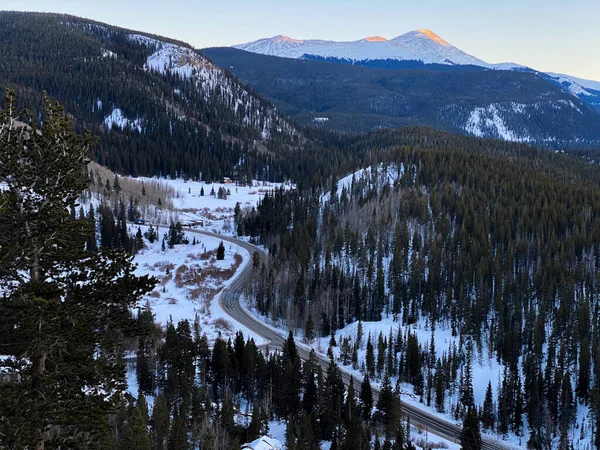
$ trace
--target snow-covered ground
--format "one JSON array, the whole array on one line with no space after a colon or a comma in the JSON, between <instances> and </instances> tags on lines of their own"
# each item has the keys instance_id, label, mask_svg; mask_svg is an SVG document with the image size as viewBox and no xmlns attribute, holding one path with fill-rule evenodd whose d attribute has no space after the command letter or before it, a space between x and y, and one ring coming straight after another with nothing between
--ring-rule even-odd
<instances>
[{"instance_id":1,"label":"snow-covered ground","mask_svg":"<svg viewBox=\"0 0 600 450\"><path fill-rule=\"evenodd\" d=\"M391 331L395 337L398 331L398 322L393 322L393 317L389 316L378 322L362 322L363 331L362 344L359 354L359 367L364 364L366 353L366 343L370 332L373 345L376 349L378 335L381 331L386 339ZM498 377L502 372L502 366L494 363L493 371L490 371L483 362L473 369L473 380L476 402L483 403L489 375L496 377L492 381L493 388L497 388ZM411 433L411 439L418 448L423 448L424 444L429 444L429 448L446 448L452 450L458 450L460 446L449 441L427 433L418 427L412 426ZM352 373L357 383L363 380L363 374L360 369L353 369L351 365L343 366L339 360L340 352L339 344L343 337L351 337L353 343L356 339L358 328L358 322L355 322L339 330L335 334L338 345L332 349L337 362L346 371ZM422 404L414 394L412 385L402 383L402 401L416 406L449 422L461 424L448 415L436 412L434 408L429 408ZM302 329L296 329L296 344L307 349L314 349L316 353L326 357L331 336L319 338L308 344L302 342L304 338ZM435 341L436 353L440 356L454 343L458 346L458 338L452 337L450 330L435 330ZM431 335L431 331L427 329L426 323L422 322L411 326L402 328L403 332L410 330L411 333L416 334L420 344L428 347ZM242 306L252 314L258 317L267 325L287 337L286 327L281 324L274 323L267 317L262 315L248 303L247 299L243 299ZM372 379L370 384L380 387L380 380ZM328 449L327 443L323 443L322 449ZM394 379L391 385L396 385ZM451 398L456 400L456 396ZM447 399L448 404L451 399Z\"/></svg>"},{"instance_id":2,"label":"snow-covered ground","mask_svg":"<svg viewBox=\"0 0 600 450\"><path fill-rule=\"evenodd\" d=\"M250 261L250 254L240 246L224 241L225 256L224 260L216 260L216 251L221 241L217 238L189 231L185 233L189 243L162 250L162 235L169 229L160 227L158 240L151 244L145 239L147 247L138 253L134 260L138 265L136 274L141 275L147 274L156 277L159 282L153 291L140 300L138 306L142 307L149 302L155 315L156 322L164 326L170 319L175 323L186 318L192 323L199 317L202 330L212 342L219 335L225 338L234 336L239 329L247 337L253 337L258 345L263 340L240 324L234 322L220 307L219 300L223 291ZM142 232L147 230L149 226L141 226ZM130 229L135 232L136 226Z\"/></svg>"},{"instance_id":3,"label":"snow-covered ground","mask_svg":"<svg viewBox=\"0 0 600 450\"><path fill-rule=\"evenodd\" d=\"M114 126L121 129L129 128L136 129L140 134L142 131L142 123L140 119L130 119L125 116L121 109L115 108L109 115L105 117L104 121L104 125L110 130ZM101 109L102 102L98 100L98 108Z\"/></svg>"},{"instance_id":4,"label":"snow-covered ground","mask_svg":"<svg viewBox=\"0 0 600 450\"><path fill-rule=\"evenodd\" d=\"M201 333L205 333L211 343L219 336L225 339L232 337L240 329L246 338L253 338L258 345L263 343L262 338L230 318L221 307L219 301L223 291L250 261L250 255L245 249L229 242L224 242L225 256L223 260L216 260L216 251L221 241L217 238L189 231L185 232L188 243L162 249L162 236L169 228L160 227L158 231L159 238L153 244L144 239L146 247L135 256L134 262L138 265L136 275L150 275L156 277L159 281L154 290L142 298L138 303L138 307L142 308L149 302L155 317L156 322L164 327L171 319L176 325L179 320L188 319L191 325L198 316L201 327ZM135 362L131 361L127 367L128 392L137 398L138 390ZM153 398L147 395L147 402L152 406ZM130 232L136 233L137 226L130 226ZM140 226L143 233L148 230L150 226Z\"/></svg>"},{"instance_id":5,"label":"snow-covered ground","mask_svg":"<svg viewBox=\"0 0 600 450\"><path fill-rule=\"evenodd\" d=\"M139 181L147 183L151 180L159 181L175 190L175 195L173 199L173 210L162 215L160 220L160 224L168 224L170 220L179 221L183 224L194 224L194 228L224 234L231 235L235 232L233 220L235 208L238 202L242 210L255 208L266 194L272 193L281 188L288 190L294 188L294 184L286 183L274 183L254 180L251 186L243 186L232 183L206 183L202 181L190 181L179 178L171 180L163 178L159 180L146 178L135 178ZM226 198L219 198L217 194L221 188L225 191Z\"/></svg>"}]
</instances>

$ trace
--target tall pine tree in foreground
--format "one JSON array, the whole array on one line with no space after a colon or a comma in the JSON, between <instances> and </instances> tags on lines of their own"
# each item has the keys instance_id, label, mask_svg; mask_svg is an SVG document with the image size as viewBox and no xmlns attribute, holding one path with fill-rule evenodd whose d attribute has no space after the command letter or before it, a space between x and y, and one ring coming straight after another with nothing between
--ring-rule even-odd
<instances>
[{"instance_id":1,"label":"tall pine tree in foreground","mask_svg":"<svg viewBox=\"0 0 600 450\"><path fill-rule=\"evenodd\" d=\"M131 257L121 252L94 253L85 250L91 232L90 223L85 217L73 221L68 212L77 206L77 199L86 185L84 174L88 152L93 142L90 136L82 137L73 132L72 122L59 105L44 97L44 119L42 128L27 112L17 113L15 95L9 91L6 97L6 110L0 110L0 180L5 186L0 198L0 284L2 291L0 302L0 352L11 357L14 382L0 384L0 437L5 448L112 448L114 443L108 416L121 400L125 385L121 343L132 322L129 308L154 285L152 279L134 276Z\"/></svg>"}]
</instances>

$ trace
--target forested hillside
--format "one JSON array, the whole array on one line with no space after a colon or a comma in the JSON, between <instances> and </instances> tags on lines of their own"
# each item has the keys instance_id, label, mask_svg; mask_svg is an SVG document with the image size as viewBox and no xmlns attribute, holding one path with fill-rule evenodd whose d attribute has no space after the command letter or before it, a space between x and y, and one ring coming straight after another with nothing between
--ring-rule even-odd
<instances>
[{"instance_id":1,"label":"forested hillside","mask_svg":"<svg viewBox=\"0 0 600 450\"><path fill-rule=\"evenodd\" d=\"M237 230L270 247L271 260L251 294L252 305L271 319L315 336L328 336L345 327L356 330L355 322L372 323L387 318L397 322L397 334L370 335L365 357L365 338L344 332L351 338L329 344L339 348L340 361L379 379L392 378L409 384L423 403L459 418L469 413L464 403L464 375L471 367L470 345L479 360L495 360L504 368L500 383L490 378L489 399L476 405L482 427L503 434L523 435L533 448L545 448L552 443L564 449L576 440L589 439L599 426L600 333L597 267L600 262L600 191L596 167L560 154L553 154L518 145L456 137L417 128L407 135L395 133L400 144L366 160L364 169L321 192L280 193L265 200L256 212L248 211ZM433 352L436 331L447 331L460 345ZM431 332L429 342L420 342L409 327Z\"/></svg>"},{"instance_id":2,"label":"forested hillside","mask_svg":"<svg viewBox=\"0 0 600 450\"><path fill-rule=\"evenodd\" d=\"M197 53L187 44L65 15L7 12L0 12L0 89L13 88L17 93L20 106L26 106L38 116L41 110L41 90L58 100L75 119L77 129L90 131L100 139L93 156L98 162L120 173L135 175L174 175L213 180L226 176L240 179L285 177L289 171L281 168L287 163L285 156L305 146L307 141L297 129L267 102L245 88L242 84Z\"/></svg>"},{"instance_id":3,"label":"forested hillside","mask_svg":"<svg viewBox=\"0 0 600 450\"><path fill-rule=\"evenodd\" d=\"M316 123L330 128L355 132L365 132L384 127L394 128L409 125L424 125L457 133L531 143L553 148L597 146L600 141L600 117L591 106L534 73L486 70L462 66L454 70L423 67L395 70L311 60L298 60L255 54L232 48L212 48L201 50L221 67L225 67L291 117L306 123Z\"/></svg>"}]
</instances>

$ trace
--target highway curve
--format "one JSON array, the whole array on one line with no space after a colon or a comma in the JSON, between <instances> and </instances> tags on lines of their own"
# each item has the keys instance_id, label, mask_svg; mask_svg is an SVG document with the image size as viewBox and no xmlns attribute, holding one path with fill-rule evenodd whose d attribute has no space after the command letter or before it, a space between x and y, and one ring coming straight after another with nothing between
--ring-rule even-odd
<instances>
[{"instance_id":1,"label":"highway curve","mask_svg":"<svg viewBox=\"0 0 600 450\"><path fill-rule=\"evenodd\" d=\"M243 290L252 279L253 267L249 262L224 291L219 300L222 309L234 320L240 323L267 341L270 347L281 348L287 336L283 331L276 330L264 323L241 306L240 299ZM461 427L426 412L415 406L402 402L402 413L408 418L412 424L421 428L429 433L456 443L460 441ZM263 250L249 243L231 237L203 231L190 230L190 231L221 239L239 246L247 250L251 256L255 251L261 255L261 260L266 261L267 255ZM489 450L506 450L512 447L494 440L484 439L482 449ZM298 352L303 361L308 359L311 348L301 343L297 343ZM330 361L323 355L316 353L319 363L325 371ZM340 366L344 382L347 386L350 382L351 374ZM376 403L380 391L373 386L373 396ZM355 377L355 382L357 389L362 380Z\"/></svg>"}]
</instances>

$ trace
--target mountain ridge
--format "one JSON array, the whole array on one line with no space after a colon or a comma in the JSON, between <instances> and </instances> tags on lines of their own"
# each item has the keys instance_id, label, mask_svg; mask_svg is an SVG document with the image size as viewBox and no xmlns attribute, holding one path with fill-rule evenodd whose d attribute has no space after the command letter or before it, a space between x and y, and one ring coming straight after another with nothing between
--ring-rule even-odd
<instances>
[{"instance_id":1,"label":"mountain ridge","mask_svg":"<svg viewBox=\"0 0 600 450\"><path fill-rule=\"evenodd\" d=\"M391 59L411 60L412 59L421 60L426 63L453 64L484 64L484 61L474 57L453 46L429 29L418 29L390 39L379 36L371 36L356 41L342 42L327 40L301 40L282 35L232 46L239 49L268 55L302 59L304 55L311 55L325 57L336 57L354 60Z\"/></svg>"},{"instance_id":2,"label":"mountain ridge","mask_svg":"<svg viewBox=\"0 0 600 450\"><path fill-rule=\"evenodd\" d=\"M252 42L231 46L234 48L267 55L299 59L313 59L324 58L332 62L348 61L352 64L386 67L383 63L374 63L374 61L418 61L424 64L461 65L473 65L493 70L533 71L539 74L592 106L600 113L600 81L590 80L565 74L539 71L527 66L511 62L489 63L482 59L469 54L451 44L430 29L416 29L391 39L378 36L374 41L367 38L354 41L337 41L312 39L300 40L281 35L271 38L265 38ZM281 44L281 39L294 44L288 46Z\"/></svg>"},{"instance_id":3,"label":"mountain ridge","mask_svg":"<svg viewBox=\"0 0 600 450\"><path fill-rule=\"evenodd\" d=\"M395 128L410 125L423 125L446 131L488 138L506 139L554 148L597 147L600 142L600 116L581 99L532 71L487 70L478 66L421 65L398 71L328 60L292 59L258 54L232 48L202 49L211 60L222 67L227 67L237 76L291 117L301 122L316 123L324 127L353 132L371 131L380 128Z\"/></svg>"}]
</instances>

